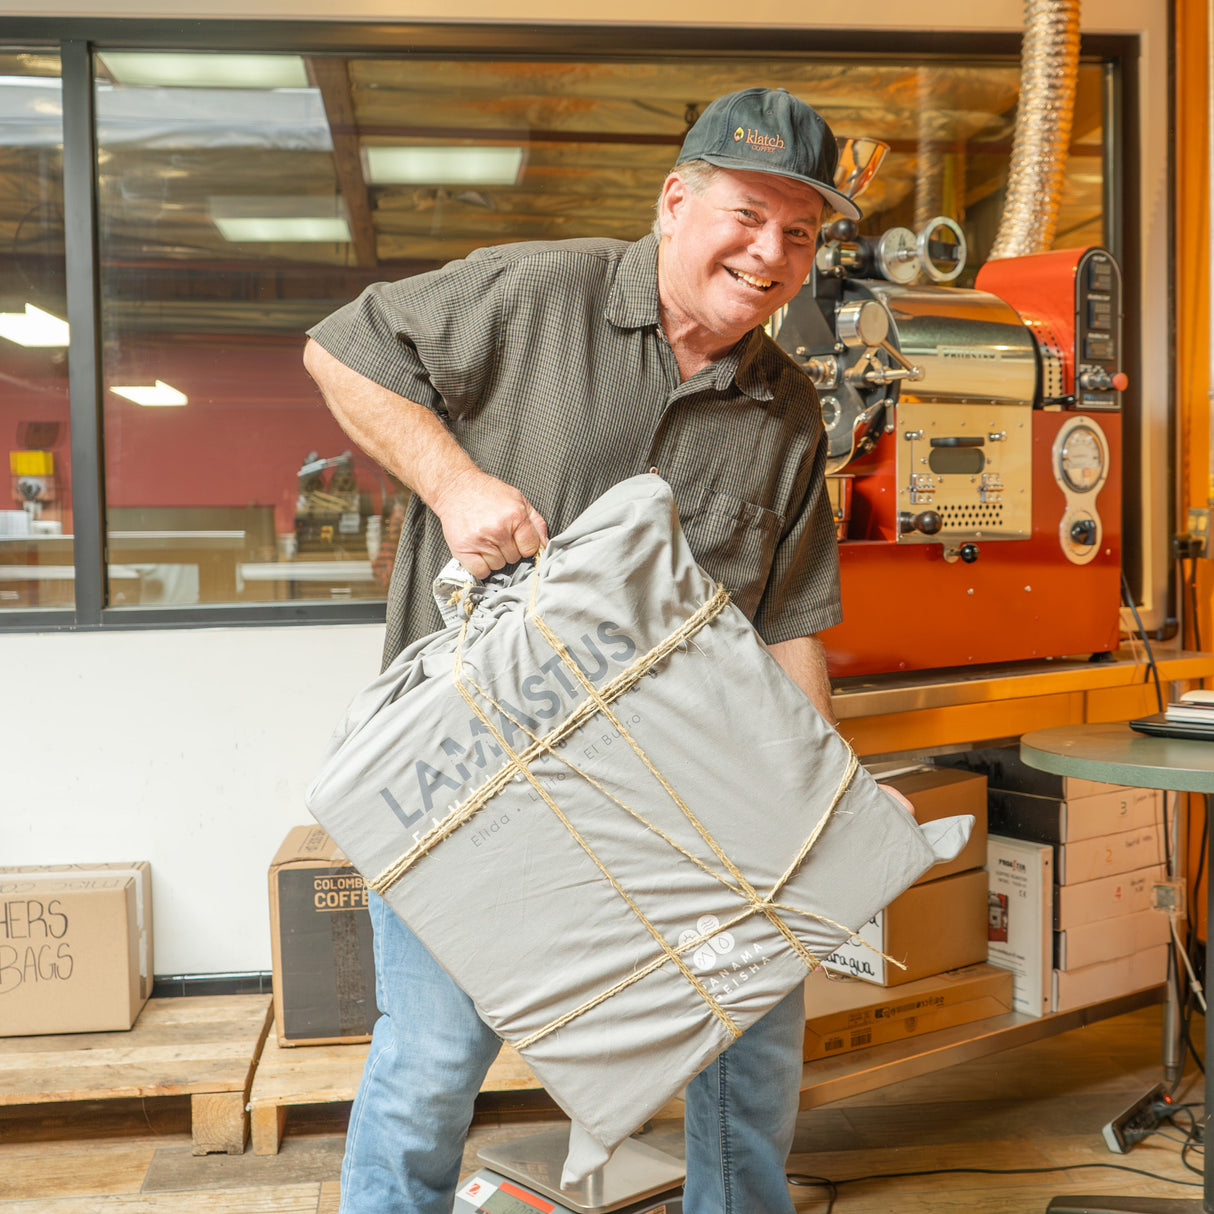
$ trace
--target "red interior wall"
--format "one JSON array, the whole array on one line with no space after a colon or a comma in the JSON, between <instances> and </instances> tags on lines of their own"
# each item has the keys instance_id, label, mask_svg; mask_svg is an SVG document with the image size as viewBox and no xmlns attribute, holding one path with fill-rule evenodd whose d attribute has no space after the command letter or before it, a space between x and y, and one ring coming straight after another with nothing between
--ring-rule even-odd
<instances>
[{"instance_id":1,"label":"red interior wall","mask_svg":"<svg viewBox=\"0 0 1214 1214\"><path fill-rule=\"evenodd\" d=\"M149 385L160 379L185 393L190 403L181 407L143 407L105 391L104 436L107 504L118 507L273 506L277 532L292 531L299 467L311 450L329 458L353 447L334 421L300 362L303 339L292 336L277 341L162 337L150 344L126 344L105 360L106 385ZM65 530L70 530L70 447L66 367L52 363L54 353L25 351L0 357L0 451L16 449L19 423L26 420L61 421L61 436L53 451ZM360 486L379 507L381 481L370 461L361 456L356 466Z\"/></svg>"}]
</instances>

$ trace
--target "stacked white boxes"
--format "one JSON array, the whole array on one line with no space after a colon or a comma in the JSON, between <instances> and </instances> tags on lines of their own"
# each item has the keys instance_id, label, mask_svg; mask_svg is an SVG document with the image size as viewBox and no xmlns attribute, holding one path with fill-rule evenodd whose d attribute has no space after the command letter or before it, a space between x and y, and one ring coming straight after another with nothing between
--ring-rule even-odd
<instances>
[{"instance_id":1,"label":"stacked white boxes","mask_svg":"<svg viewBox=\"0 0 1214 1214\"><path fill-rule=\"evenodd\" d=\"M956 765L984 771L988 779L989 870L991 879L990 962L1016 971L1016 1009L1033 1015L1067 1010L1164 983L1170 927L1166 913L1152 908L1154 884L1167 879L1163 793L1055 775L1026 767L1014 748L997 748L949 758ZM1044 915L1054 931L1036 933L1029 922ZM1021 936L1007 940L1016 926L1016 901L1020 903ZM1014 879L1016 863L1028 866Z\"/></svg>"}]
</instances>

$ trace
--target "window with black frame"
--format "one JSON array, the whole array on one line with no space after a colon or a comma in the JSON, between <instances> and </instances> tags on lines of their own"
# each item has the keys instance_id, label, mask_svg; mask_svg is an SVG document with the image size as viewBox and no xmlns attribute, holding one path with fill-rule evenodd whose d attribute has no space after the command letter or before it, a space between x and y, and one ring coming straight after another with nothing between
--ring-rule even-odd
<instances>
[{"instance_id":1,"label":"window with black frame","mask_svg":"<svg viewBox=\"0 0 1214 1214\"><path fill-rule=\"evenodd\" d=\"M1019 86L1019 63L670 56L536 61L414 56L353 57L102 49L95 56L108 607L382 600L391 570L407 491L354 447L331 418L299 363L304 331L369 283L419 273L488 243L585 236L637 239L650 228L657 193L690 122L713 96L757 83L785 86L820 108L840 136L883 139L891 149L863 200L866 236L948 215L966 230L970 269L956 284L969 286L996 233L1010 158ZM50 201L59 180L54 147L37 151L19 142L20 118L0 119L8 239L40 293L27 301L62 319L61 218ZM64 353L5 351L15 378L37 393L38 406L0 405L12 452L47 448L49 461L21 467L54 467L53 501L11 502L14 525L72 531L64 478L67 409ZM1102 68L1082 65L1070 159L1055 244L1059 247L1104 241ZM70 604L71 583L0 581L3 605ZM36 58L2 76L0 96L33 98L38 89L13 79L34 75L48 105L55 101L50 58ZM11 273L2 311L20 311L27 302ZM29 532L22 553L69 540Z\"/></svg>"},{"instance_id":2,"label":"window with black frame","mask_svg":"<svg viewBox=\"0 0 1214 1214\"><path fill-rule=\"evenodd\" d=\"M57 53L0 49L0 278L0 438L7 471L0 508L0 608L72 608L74 590L68 374L69 327L67 321L64 250L62 87Z\"/></svg>"}]
</instances>

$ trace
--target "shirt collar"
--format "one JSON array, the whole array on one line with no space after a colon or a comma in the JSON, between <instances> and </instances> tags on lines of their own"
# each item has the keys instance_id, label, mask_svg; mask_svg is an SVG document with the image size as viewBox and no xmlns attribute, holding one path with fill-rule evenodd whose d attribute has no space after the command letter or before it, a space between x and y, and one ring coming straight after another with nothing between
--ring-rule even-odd
<instances>
[{"instance_id":1,"label":"shirt collar","mask_svg":"<svg viewBox=\"0 0 1214 1214\"><path fill-rule=\"evenodd\" d=\"M621 259L605 311L607 321L621 328L636 329L660 325L657 272L658 240L651 234L631 245ZM770 401L774 395L764 368L764 334L759 328L748 333L725 355L714 364L710 372L714 387L721 392L728 392L735 387L756 401Z\"/></svg>"},{"instance_id":2,"label":"shirt collar","mask_svg":"<svg viewBox=\"0 0 1214 1214\"><path fill-rule=\"evenodd\" d=\"M659 324L659 307L657 277L658 241L652 234L630 245L621 259L605 311L607 320L618 327L635 329Z\"/></svg>"},{"instance_id":3,"label":"shirt collar","mask_svg":"<svg viewBox=\"0 0 1214 1214\"><path fill-rule=\"evenodd\" d=\"M715 385L719 391L727 391L735 383L739 390L757 401L771 401L774 396L765 364L770 360L764 359L765 335L761 329L756 328L748 333L722 358L715 365Z\"/></svg>"}]
</instances>

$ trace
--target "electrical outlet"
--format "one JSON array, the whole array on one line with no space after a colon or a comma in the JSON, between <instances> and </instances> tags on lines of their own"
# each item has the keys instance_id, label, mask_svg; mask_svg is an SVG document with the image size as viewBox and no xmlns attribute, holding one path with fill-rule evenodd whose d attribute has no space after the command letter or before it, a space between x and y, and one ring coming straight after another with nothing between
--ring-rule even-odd
<instances>
[{"instance_id":1,"label":"electrical outlet","mask_svg":"<svg viewBox=\"0 0 1214 1214\"><path fill-rule=\"evenodd\" d=\"M1186 907L1185 890L1185 883L1182 879L1177 881L1156 882L1153 887L1151 905L1155 909L1184 917Z\"/></svg>"},{"instance_id":2,"label":"electrical outlet","mask_svg":"<svg viewBox=\"0 0 1214 1214\"><path fill-rule=\"evenodd\" d=\"M1166 1084L1159 1083L1104 1127L1102 1133L1110 1151L1123 1154L1154 1131L1164 1121L1170 1118L1169 1102Z\"/></svg>"},{"instance_id":3,"label":"electrical outlet","mask_svg":"<svg viewBox=\"0 0 1214 1214\"><path fill-rule=\"evenodd\" d=\"M1188 510L1188 536L1193 550L1190 555L1202 557L1207 554L1210 530L1210 510L1191 506Z\"/></svg>"}]
</instances>

